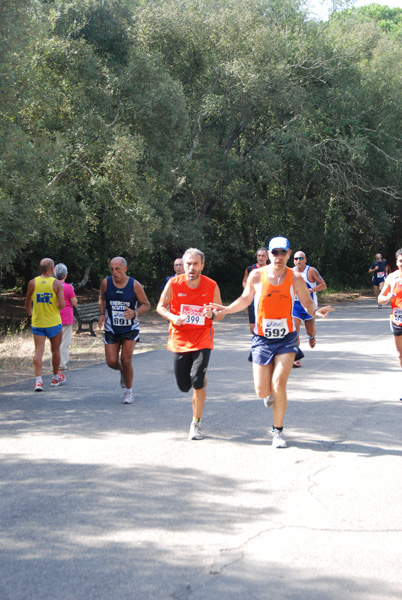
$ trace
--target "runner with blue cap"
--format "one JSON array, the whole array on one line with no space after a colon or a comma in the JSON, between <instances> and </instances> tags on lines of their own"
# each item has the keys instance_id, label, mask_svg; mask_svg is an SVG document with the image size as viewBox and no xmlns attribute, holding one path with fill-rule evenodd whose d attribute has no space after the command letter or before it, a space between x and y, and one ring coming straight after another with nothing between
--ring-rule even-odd
<instances>
[{"instance_id":1,"label":"runner with blue cap","mask_svg":"<svg viewBox=\"0 0 402 600\"><path fill-rule=\"evenodd\" d=\"M258 397L263 398L265 406L273 408L272 447L277 448L285 448L287 444L283 436L283 423L287 407L287 383L295 358L303 355L297 345L298 336L293 318L293 304L296 293L306 311L312 316L324 318L333 310L330 306L318 308L309 293L303 277L286 266L291 254L289 239L280 236L271 239L268 246L270 262L266 267L252 271L248 277L247 284L241 296L227 307L217 304L210 305L219 316L239 312L247 307L254 298L255 312L255 326L249 359L253 364L253 374L255 390Z\"/></svg>"}]
</instances>

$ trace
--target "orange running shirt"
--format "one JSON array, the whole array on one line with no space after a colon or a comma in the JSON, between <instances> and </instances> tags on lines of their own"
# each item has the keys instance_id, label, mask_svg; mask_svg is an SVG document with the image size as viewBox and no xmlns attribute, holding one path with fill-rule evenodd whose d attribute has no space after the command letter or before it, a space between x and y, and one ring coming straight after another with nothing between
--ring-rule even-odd
<instances>
[{"instance_id":1,"label":"orange running shirt","mask_svg":"<svg viewBox=\"0 0 402 600\"><path fill-rule=\"evenodd\" d=\"M295 331L295 327L292 314L295 294L293 283L293 270L287 267L285 280L279 285L273 285L269 280L267 272L267 267L261 268L261 275L260 284L255 297L255 304L256 324L254 333L260 336L270 339L279 339L284 338L287 334Z\"/></svg>"},{"instance_id":2,"label":"orange running shirt","mask_svg":"<svg viewBox=\"0 0 402 600\"><path fill-rule=\"evenodd\" d=\"M169 327L169 337L167 345L167 349L174 352L185 352L209 348L213 349L213 341L214 333L212 320L205 317L202 313L205 304L213 302L216 286L216 282L205 276L201 275L201 280L199 286L193 289L188 286L186 280L186 275L182 274L171 279L172 293L172 298L170 304L170 312L176 315L186 316L186 322L179 326L177 326L170 322Z\"/></svg>"},{"instance_id":3,"label":"orange running shirt","mask_svg":"<svg viewBox=\"0 0 402 600\"><path fill-rule=\"evenodd\" d=\"M391 299L392 312L390 316L392 321L397 325L402 326L402 279L398 274L391 283L391 292L397 295Z\"/></svg>"}]
</instances>

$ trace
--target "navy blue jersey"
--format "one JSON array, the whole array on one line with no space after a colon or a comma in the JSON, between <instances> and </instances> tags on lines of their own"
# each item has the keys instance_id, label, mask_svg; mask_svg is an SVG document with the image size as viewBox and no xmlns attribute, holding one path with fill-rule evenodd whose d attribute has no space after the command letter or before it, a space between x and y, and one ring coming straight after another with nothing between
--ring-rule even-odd
<instances>
[{"instance_id":1,"label":"navy blue jersey","mask_svg":"<svg viewBox=\"0 0 402 600\"><path fill-rule=\"evenodd\" d=\"M385 281L386 273L386 265L387 263L385 259L384 259L379 262L375 261L371 265L370 269L374 269L377 265L378 269L377 271L373 273L373 276L372 281L374 285L378 285L380 283Z\"/></svg>"},{"instance_id":2,"label":"navy blue jersey","mask_svg":"<svg viewBox=\"0 0 402 600\"><path fill-rule=\"evenodd\" d=\"M125 308L136 309L138 301L134 289L134 279L129 277L127 284L124 288L118 288L114 285L112 276L107 276L107 285L105 293L106 310L105 319L105 330L116 334L131 331L139 328L139 322L136 316L132 319L124 319L123 314Z\"/></svg>"}]
</instances>

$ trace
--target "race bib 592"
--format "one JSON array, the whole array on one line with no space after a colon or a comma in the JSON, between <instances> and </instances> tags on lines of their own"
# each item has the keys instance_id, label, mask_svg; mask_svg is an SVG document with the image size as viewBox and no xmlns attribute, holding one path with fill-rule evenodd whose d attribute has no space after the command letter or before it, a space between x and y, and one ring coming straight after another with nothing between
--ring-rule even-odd
<instances>
[{"instance_id":1,"label":"race bib 592","mask_svg":"<svg viewBox=\"0 0 402 600\"><path fill-rule=\"evenodd\" d=\"M269 339L280 339L285 337L289 332L288 326L286 317L282 319L275 319L277 320L269 319L263 319L263 328L264 336Z\"/></svg>"}]
</instances>

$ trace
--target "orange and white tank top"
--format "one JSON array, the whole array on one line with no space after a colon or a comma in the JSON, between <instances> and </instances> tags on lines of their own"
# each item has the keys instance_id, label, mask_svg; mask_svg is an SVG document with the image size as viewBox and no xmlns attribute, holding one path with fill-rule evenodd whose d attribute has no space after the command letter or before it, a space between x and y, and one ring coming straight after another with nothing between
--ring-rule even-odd
<instances>
[{"instance_id":1,"label":"orange and white tank top","mask_svg":"<svg viewBox=\"0 0 402 600\"><path fill-rule=\"evenodd\" d=\"M390 316L392 321L397 325L402 326L402 277L398 274L391 282L391 292L397 295L391 299L392 312Z\"/></svg>"},{"instance_id":2,"label":"orange and white tank top","mask_svg":"<svg viewBox=\"0 0 402 600\"><path fill-rule=\"evenodd\" d=\"M167 346L168 350L175 352L184 352L204 349L213 348L213 343L214 331L212 326L213 322L203 315L204 304L208 304L213 301L216 287L216 282L205 276L201 275L200 283L197 288L190 288L187 284L186 279L186 275L182 274L171 279L172 292L172 296L170 304L170 311L174 314L185 317L185 323L179 326L177 326L170 322L169 327L169 337Z\"/></svg>"},{"instance_id":3,"label":"orange and white tank top","mask_svg":"<svg viewBox=\"0 0 402 600\"><path fill-rule=\"evenodd\" d=\"M61 318L56 294L53 289L53 283L56 278L39 276L35 278L35 287L32 296L33 311L32 314L32 326L43 328L52 327L61 324Z\"/></svg>"},{"instance_id":4,"label":"orange and white tank top","mask_svg":"<svg viewBox=\"0 0 402 600\"><path fill-rule=\"evenodd\" d=\"M279 285L275 285L270 282L267 272L268 267L264 267L261 271L261 276L260 283L257 287L255 299L255 311L256 323L254 333L260 336L270 339L282 339L288 334L295 331L295 325L292 317L295 292L293 282L293 270L287 267L285 280Z\"/></svg>"}]
</instances>

